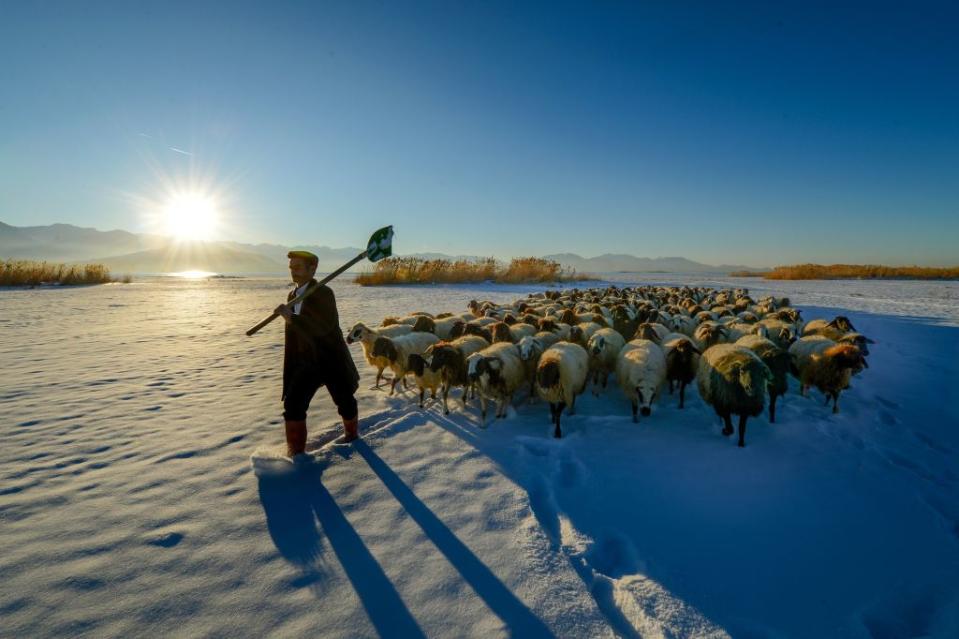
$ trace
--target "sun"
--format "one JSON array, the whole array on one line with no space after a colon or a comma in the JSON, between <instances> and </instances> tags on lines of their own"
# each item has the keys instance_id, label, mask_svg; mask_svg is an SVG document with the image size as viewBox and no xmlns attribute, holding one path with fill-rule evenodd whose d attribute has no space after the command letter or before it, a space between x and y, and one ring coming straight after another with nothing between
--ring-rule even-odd
<instances>
[{"instance_id":1,"label":"sun","mask_svg":"<svg viewBox=\"0 0 959 639\"><path fill-rule=\"evenodd\" d=\"M190 192L173 195L164 208L164 220L167 234L181 240L210 240L216 230L218 219L216 203L212 197L201 193Z\"/></svg>"}]
</instances>

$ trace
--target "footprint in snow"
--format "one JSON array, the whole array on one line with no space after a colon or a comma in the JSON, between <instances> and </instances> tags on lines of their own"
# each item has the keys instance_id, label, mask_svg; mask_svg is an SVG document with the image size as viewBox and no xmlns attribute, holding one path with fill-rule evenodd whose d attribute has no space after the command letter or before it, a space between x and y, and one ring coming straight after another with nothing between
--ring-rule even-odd
<instances>
[{"instance_id":1,"label":"footprint in snow","mask_svg":"<svg viewBox=\"0 0 959 639\"><path fill-rule=\"evenodd\" d=\"M179 544L185 536L181 533L171 532L150 540L147 543L151 545L167 548L173 547Z\"/></svg>"}]
</instances>

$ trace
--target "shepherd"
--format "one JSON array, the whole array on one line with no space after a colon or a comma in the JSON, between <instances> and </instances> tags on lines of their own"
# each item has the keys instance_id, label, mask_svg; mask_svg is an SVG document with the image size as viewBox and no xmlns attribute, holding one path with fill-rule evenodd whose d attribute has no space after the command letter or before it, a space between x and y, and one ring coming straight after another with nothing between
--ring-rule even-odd
<instances>
[{"instance_id":1,"label":"shepherd","mask_svg":"<svg viewBox=\"0 0 959 639\"><path fill-rule=\"evenodd\" d=\"M340 328L334 293L326 284L317 282L314 278L319 258L309 251L289 251L288 256L290 273L296 288L289 293L288 300L291 304L280 304L273 313L283 317L286 323L283 371L283 394L285 426L288 456L292 457L305 452L307 439L306 414L313 396L320 387L325 385L343 421L343 442L350 442L358 438L358 408L354 394L358 387L359 375Z\"/></svg>"},{"instance_id":2,"label":"shepherd","mask_svg":"<svg viewBox=\"0 0 959 639\"><path fill-rule=\"evenodd\" d=\"M289 293L287 303L277 307L272 314L246 331L246 336L252 336L280 316L286 321L282 396L288 453L290 457L305 453L307 436L306 415L310 402L319 387L325 385L343 420L344 434L340 441L346 444L358 438L358 410L354 395L358 387L359 375L340 329L335 299L332 291L326 284L365 258L374 263L392 255L393 226L385 226L372 234L365 250L318 282L314 278L319 258L309 251L289 251L288 256L291 276L296 288Z\"/></svg>"}]
</instances>

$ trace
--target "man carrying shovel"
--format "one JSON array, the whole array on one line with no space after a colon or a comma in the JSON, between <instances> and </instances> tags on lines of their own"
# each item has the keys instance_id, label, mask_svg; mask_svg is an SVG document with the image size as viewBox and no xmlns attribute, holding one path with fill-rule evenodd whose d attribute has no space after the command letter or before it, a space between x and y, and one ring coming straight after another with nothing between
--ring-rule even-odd
<instances>
[{"instance_id":1,"label":"man carrying shovel","mask_svg":"<svg viewBox=\"0 0 959 639\"><path fill-rule=\"evenodd\" d=\"M343 421L344 429L343 442L350 442L358 437L358 410L354 394L358 387L359 375L340 329L334 294L328 286L319 283L313 278L318 264L317 256L307 251L292 251L288 253L291 277L298 287L289 293L288 301L292 301L312 287L310 294L292 305L282 304L273 311L286 320L283 374L283 395L286 438L289 457L305 452L307 438L306 413L313 396L320 386L325 385Z\"/></svg>"},{"instance_id":2,"label":"man carrying shovel","mask_svg":"<svg viewBox=\"0 0 959 639\"><path fill-rule=\"evenodd\" d=\"M313 396L320 386L325 385L343 420L344 428L343 442L350 442L358 438L357 402L353 396L358 387L359 375L342 334L333 292L325 284L364 259L376 262L392 254L393 227L387 226L376 231L371 237L365 250L319 282L314 279L319 257L309 251L292 251L288 253L290 273L296 287L288 296L288 302L277 307L271 315L245 332L250 337L276 318L283 317L286 323L283 377L283 396L287 451L290 457L305 452L307 438L306 413Z\"/></svg>"}]
</instances>

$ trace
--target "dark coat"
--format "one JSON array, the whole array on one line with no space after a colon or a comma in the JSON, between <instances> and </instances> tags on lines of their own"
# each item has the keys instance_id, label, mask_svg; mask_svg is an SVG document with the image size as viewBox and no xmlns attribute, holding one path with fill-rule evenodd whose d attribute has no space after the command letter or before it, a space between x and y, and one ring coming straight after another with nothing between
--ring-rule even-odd
<instances>
[{"instance_id":1,"label":"dark coat","mask_svg":"<svg viewBox=\"0 0 959 639\"><path fill-rule=\"evenodd\" d=\"M300 314L294 315L291 322L286 324L283 376L283 396L284 400L294 372L301 368L307 369L310 375L315 375L322 386L331 380L344 380L356 390L358 386L359 375L340 328L334 294L327 285L318 285L315 279L310 282L310 287L317 287L302 303ZM289 302L295 295L295 288L288 296Z\"/></svg>"}]
</instances>

